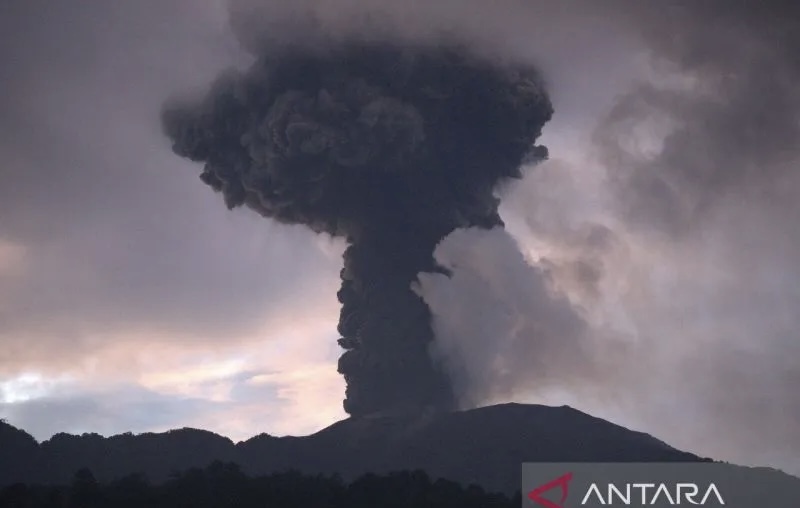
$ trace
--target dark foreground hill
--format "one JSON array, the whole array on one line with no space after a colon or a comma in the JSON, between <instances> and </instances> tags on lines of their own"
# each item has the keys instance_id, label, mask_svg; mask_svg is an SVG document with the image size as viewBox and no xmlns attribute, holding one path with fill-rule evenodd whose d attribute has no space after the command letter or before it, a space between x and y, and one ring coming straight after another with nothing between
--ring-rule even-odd
<instances>
[{"instance_id":1,"label":"dark foreground hill","mask_svg":"<svg viewBox=\"0 0 800 508\"><path fill-rule=\"evenodd\" d=\"M673 462L707 460L675 449L648 435L630 430L565 406L553 407L534 405L505 404L461 412L413 417L384 416L342 420L310 436L300 437L276 437L264 434L239 443L206 431L187 429L137 435L125 434L105 438L96 434L73 435L59 434L40 444L26 433L7 424L0 424L0 486L16 483L68 484L80 468L89 468L100 482L106 482L135 473L144 473L152 482L164 482L173 473L195 467L205 467L215 460L238 463L246 474L263 475L292 469L309 474L339 474L347 481L368 472L377 474L405 470L425 470L432 478L443 477L466 485L473 483L492 491L514 492L519 488L520 464L527 461Z\"/></svg>"}]
</instances>

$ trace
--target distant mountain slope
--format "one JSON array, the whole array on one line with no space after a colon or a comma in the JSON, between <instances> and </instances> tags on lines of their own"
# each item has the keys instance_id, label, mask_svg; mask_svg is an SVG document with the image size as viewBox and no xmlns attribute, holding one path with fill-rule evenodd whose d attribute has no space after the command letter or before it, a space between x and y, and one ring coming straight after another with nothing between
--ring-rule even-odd
<instances>
[{"instance_id":1,"label":"distant mountain slope","mask_svg":"<svg viewBox=\"0 0 800 508\"><path fill-rule=\"evenodd\" d=\"M291 469L307 473L338 473L347 479L369 472L379 473L401 470L423 469L432 476L481 485L487 489L511 492L519 488L520 463L526 461L606 461L610 462L651 461L691 461L708 460L677 450L646 434L635 432L568 407L504 404L460 412L412 417L382 416L343 420L310 436L300 437L275 437L264 434L236 444L228 439L206 431L187 429L137 435L125 434L107 438L94 434L79 436L59 434L39 445L29 434L0 422L0 486L19 481L50 483L67 483L78 468L89 467L101 482L136 472L143 472L154 481L163 481L173 472L196 466L203 467L215 460L238 462L246 473L261 474Z\"/></svg>"}]
</instances>

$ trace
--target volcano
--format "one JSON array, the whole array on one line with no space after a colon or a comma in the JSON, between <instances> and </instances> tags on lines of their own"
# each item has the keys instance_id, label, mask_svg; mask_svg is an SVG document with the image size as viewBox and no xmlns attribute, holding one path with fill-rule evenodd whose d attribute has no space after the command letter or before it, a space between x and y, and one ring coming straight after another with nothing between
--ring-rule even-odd
<instances>
[{"instance_id":1,"label":"volcano","mask_svg":"<svg viewBox=\"0 0 800 508\"><path fill-rule=\"evenodd\" d=\"M647 434L633 431L566 406L557 407L517 404L503 404L465 411L411 416L350 417L311 435L279 437L263 434L238 443L207 431L192 429L173 430L164 433L124 434L105 438L96 434L71 435L59 434L39 444L28 434L7 424L0 424L0 486L18 482L54 484L68 483L79 468L89 467L100 481L107 481L134 473L144 473L154 482L164 481L174 472L194 467L204 467L216 460L237 462L247 474L256 475L289 470L312 474L338 474L349 480L364 474L422 469L432 476L481 486L488 490L511 493L519 489L520 467L521 462L693 462L710 460L674 448Z\"/></svg>"}]
</instances>

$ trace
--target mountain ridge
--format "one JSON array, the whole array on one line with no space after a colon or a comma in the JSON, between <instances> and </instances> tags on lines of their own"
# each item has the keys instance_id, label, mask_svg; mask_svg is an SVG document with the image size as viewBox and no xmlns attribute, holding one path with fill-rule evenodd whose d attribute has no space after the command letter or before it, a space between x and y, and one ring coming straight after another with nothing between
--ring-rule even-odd
<instances>
[{"instance_id":1,"label":"mountain ridge","mask_svg":"<svg viewBox=\"0 0 800 508\"><path fill-rule=\"evenodd\" d=\"M204 467L216 460L238 463L246 474L255 475L291 470L312 474L338 474L348 480L364 474L422 469L432 476L480 486L493 491L512 492L519 488L520 462L693 462L710 460L675 448L645 433L631 430L567 406L556 407L510 403L448 413L347 418L306 436L275 436L265 433L237 442L206 430L185 428L159 433L126 433L105 437L95 434L74 435L59 433L40 443L24 431L3 422L0 428L0 486L18 482L51 484L68 483L79 468L89 468L100 481L109 481L134 473L143 473L154 482L162 482L176 472L195 467Z\"/></svg>"}]
</instances>

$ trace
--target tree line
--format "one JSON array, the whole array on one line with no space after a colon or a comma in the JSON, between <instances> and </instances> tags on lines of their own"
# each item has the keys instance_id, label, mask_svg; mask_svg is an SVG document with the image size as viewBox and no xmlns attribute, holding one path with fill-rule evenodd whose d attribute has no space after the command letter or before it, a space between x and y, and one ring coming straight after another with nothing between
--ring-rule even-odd
<instances>
[{"instance_id":1,"label":"tree line","mask_svg":"<svg viewBox=\"0 0 800 508\"><path fill-rule=\"evenodd\" d=\"M99 483L88 468L78 470L69 485L54 486L17 483L0 489L0 506L10 508L261 508L507 508L521 506L519 494L511 498L502 494L490 493L475 485L465 487L455 482L431 478L423 471L406 471L383 475L367 474L349 483L344 482L340 476L307 475L294 471L255 477L246 476L235 463L216 461L204 469L196 468L172 474L168 481L157 484L151 483L144 474L135 474L107 483Z\"/></svg>"}]
</instances>

